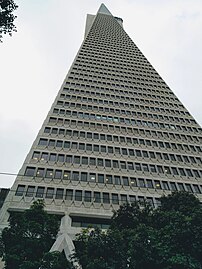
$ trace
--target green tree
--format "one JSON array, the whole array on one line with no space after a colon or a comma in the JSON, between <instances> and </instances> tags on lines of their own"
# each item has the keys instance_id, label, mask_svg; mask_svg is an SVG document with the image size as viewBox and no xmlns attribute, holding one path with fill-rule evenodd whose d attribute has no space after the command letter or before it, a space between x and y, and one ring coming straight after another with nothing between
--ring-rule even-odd
<instances>
[{"instance_id":1,"label":"green tree","mask_svg":"<svg viewBox=\"0 0 202 269\"><path fill-rule=\"evenodd\" d=\"M110 228L105 232L98 229L87 229L77 236L77 241L75 257L80 263L83 269L128 269L189 269L202 269L202 208L200 202L194 195L183 192L177 192L161 198L161 206L155 209L145 202L144 204L137 202L131 205L127 204L123 205L113 216Z\"/></svg>"},{"instance_id":2,"label":"green tree","mask_svg":"<svg viewBox=\"0 0 202 269\"><path fill-rule=\"evenodd\" d=\"M44 209L44 204L43 200L39 200L34 202L30 209L26 210L22 213L16 212L11 212L9 220L9 226L2 231L0 249L1 256L5 262L5 269L38 269L42 263L44 269L47 264L53 264L60 263L61 260L64 261L63 256L58 253L53 253L49 254L47 253L50 249L54 242L56 238L59 226L59 220L53 215L49 215ZM69 268L68 262L64 263L63 269ZM62 267L53 267L59 269ZM52 267L48 267L48 269L54 268Z\"/></svg>"},{"instance_id":3,"label":"green tree","mask_svg":"<svg viewBox=\"0 0 202 269\"><path fill-rule=\"evenodd\" d=\"M3 33L4 34L8 34L11 36L13 31L16 31L16 28L14 24L14 21L16 17L13 13L17 8L18 7L14 2L13 0L0 0L0 42L2 42Z\"/></svg>"}]
</instances>

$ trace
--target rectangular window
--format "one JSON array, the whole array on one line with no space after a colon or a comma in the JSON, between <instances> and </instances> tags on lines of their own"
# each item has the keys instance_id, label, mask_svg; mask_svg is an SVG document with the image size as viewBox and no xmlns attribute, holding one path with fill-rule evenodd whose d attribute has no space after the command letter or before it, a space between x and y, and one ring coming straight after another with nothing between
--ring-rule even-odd
<instances>
[{"instance_id":1,"label":"rectangular window","mask_svg":"<svg viewBox=\"0 0 202 269\"><path fill-rule=\"evenodd\" d=\"M48 158L48 153L44 153L44 151L41 156L41 161L42 161L46 160L47 162Z\"/></svg>"},{"instance_id":2,"label":"rectangular window","mask_svg":"<svg viewBox=\"0 0 202 269\"><path fill-rule=\"evenodd\" d=\"M106 183L111 184L113 183L112 176L110 175L106 175Z\"/></svg>"},{"instance_id":3,"label":"rectangular window","mask_svg":"<svg viewBox=\"0 0 202 269\"><path fill-rule=\"evenodd\" d=\"M124 186L129 186L129 181L128 177L123 177L125 176L122 177L123 183Z\"/></svg>"},{"instance_id":4,"label":"rectangular window","mask_svg":"<svg viewBox=\"0 0 202 269\"><path fill-rule=\"evenodd\" d=\"M45 190L45 187L39 187L37 188L36 197L39 198L43 198Z\"/></svg>"},{"instance_id":5,"label":"rectangular window","mask_svg":"<svg viewBox=\"0 0 202 269\"><path fill-rule=\"evenodd\" d=\"M52 178L53 176L53 169L47 169L46 172L46 177L48 178Z\"/></svg>"},{"instance_id":6,"label":"rectangular window","mask_svg":"<svg viewBox=\"0 0 202 269\"><path fill-rule=\"evenodd\" d=\"M201 193L200 189L198 185L193 185L194 191L194 192L200 194Z\"/></svg>"},{"instance_id":7,"label":"rectangular window","mask_svg":"<svg viewBox=\"0 0 202 269\"><path fill-rule=\"evenodd\" d=\"M58 199L63 199L64 189L58 188L57 187L56 194L55 198Z\"/></svg>"},{"instance_id":8,"label":"rectangular window","mask_svg":"<svg viewBox=\"0 0 202 269\"><path fill-rule=\"evenodd\" d=\"M81 181L82 181L86 182L87 180L87 173L83 172L81 174Z\"/></svg>"},{"instance_id":9,"label":"rectangular window","mask_svg":"<svg viewBox=\"0 0 202 269\"><path fill-rule=\"evenodd\" d=\"M115 174L114 179L114 184L116 185L120 185L121 183L120 176L116 176Z\"/></svg>"},{"instance_id":10,"label":"rectangular window","mask_svg":"<svg viewBox=\"0 0 202 269\"><path fill-rule=\"evenodd\" d=\"M118 194L113 194L112 192L112 204L119 204Z\"/></svg>"},{"instance_id":11,"label":"rectangular window","mask_svg":"<svg viewBox=\"0 0 202 269\"><path fill-rule=\"evenodd\" d=\"M161 189L161 185L159 180L154 180L154 184L156 189Z\"/></svg>"},{"instance_id":12,"label":"rectangular window","mask_svg":"<svg viewBox=\"0 0 202 269\"><path fill-rule=\"evenodd\" d=\"M46 194L46 198L52 199L54 194L54 188L47 188Z\"/></svg>"},{"instance_id":13,"label":"rectangular window","mask_svg":"<svg viewBox=\"0 0 202 269\"><path fill-rule=\"evenodd\" d=\"M90 173L89 176L89 182L96 182L96 174L94 173Z\"/></svg>"},{"instance_id":14,"label":"rectangular window","mask_svg":"<svg viewBox=\"0 0 202 269\"><path fill-rule=\"evenodd\" d=\"M38 168L36 175L38 177L44 177L44 175L45 169L43 168Z\"/></svg>"},{"instance_id":15,"label":"rectangular window","mask_svg":"<svg viewBox=\"0 0 202 269\"><path fill-rule=\"evenodd\" d=\"M109 194L110 193L103 193L103 203L108 204L110 203Z\"/></svg>"},{"instance_id":16,"label":"rectangular window","mask_svg":"<svg viewBox=\"0 0 202 269\"><path fill-rule=\"evenodd\" d=\"M175 183L174 182L170 182L171 190L173 191L177 191L177 188Z\"/></svg>"},{"instance_id":17,"label":"rectangular window","mask_svg":"<svg viewBox=\"0 0 202 269\"><path fill-rule=\"evenodd\" d=\"M55 178L57 179L61 179L62 175L62 171L60 170L55 170Z\"/></svg>"},{"instance_id":18,"label":"rectangular window","mask_svg":"<svg viewBox=\"0 0 202 269\"><path fill-rule=\"evenodd\" d=\"M82 201L82 191L78 190L76 190L75 193L75 201Z\"/></svg>"},{"instance_id":19,"label":"rectangular window","mask_svg":"<svg viewBox=\"0 0 202 269\"><path fill-rule=\"evenodd\" d=\"M63 178L65 180L69 180L70 178L70 171L64 171Z\"/></svg>"},{"instance_id":20,"label":"rectangular window","mask_svg":"<svg viewBox=\"0 0 202 269\"><path fill-rule=\"evenodd\" d=\"M104 183L104 175L100 174L98 174L98 183Z\"/></svg>"},{"instance_id":21,"label":"rectangular window","mask_svg":"<svg viewBox=\"0 0 202 269\"><path fill-rule=\"evenodd\" d=\"M151 179L146 179L147 187L149 188L153 188L153 183Z\"/></svg>"},{"instance_id":22,"label":"rectangular window","mask_svg":"<svg viewBox=\"0 0 202 269\"><path fill-rule=\"evenodd\" d=\"M96 203L100 203L101 201L101 197L100 192L94 192L94 202Z\"/></svg>"},{"instance_id":23,"label":"rectangular window","mask_svg":"<svg viewBox=\"0 0 202 269\"><path fill-rule=\"evenodd\" d=\"M49 161L55 162L56 160L56 154L52 153L51 153L49 157Z\"/></svg>"},{"instance_id":24,"label":"rectangular window","mask_svg":"<svg viewBox=\"0 0 202 269\"><path fill-rule=\"evenodd\" d=\"M35 174L35 169L37 168L33 167L27 167L25 172L25 176L34 176Z\"/></svg>"},{"instance_id":25,"label":"rectangular window","mask_svg":"<svg viewBox=\"0 0 202 269\"><path fill-rule=\"evenodd\" d=\"M35 189L35 186L28 186L26 194L26 196L31 197L33 197Z\"/></svg>"},{"instance_id":26,"label":"rectangular window","mask_svg":"<svg viewBox=\"0 0 202 269\"><path fill-rule=\"evenodd\" d=\"M84 194L84 201L87 202L91 202L91 191L85 191Z\"/></svg>"},{"instance_id":27,"label":"rectangular window","mask_svg":"<svg viewBox=\"0 0 202 269\"><path fill-rule=\"evenodd\" d=\"M39 160L40 152L37 152L35 151L32 156L32 159L35 160Z\"/></svg>"},{"instance_id":28,"label":"rectangular window","mask_svg":"<svg viewBox=\"0 0 202 269\"><path fill-rule=\"evenodd\" d=\"M77 181L79 180L79 172L77 172L73 171L72 174L72 180Z\"/></svg>"},{"instance_id":29,"label":"rectangular window","mask_svg":"<svg viewBox=\"0 0 202 269\"><path fill-rule=\"evenodd\" d=\"M18 196L23 196L25 188L25 185L18 185L15 195Z\"/></svg>"},{"instance_id":30,"label":"rectangular window","mask_svg":"<svg viewBox=\"0 0 202 269\"><path fill-rule=\"evenodd\" d=\"M163 189L165 190L169 190L168 182L164 181L162 181Z\"/></svg>"},{"instance_id":31,"label":"rectangular window","mask_svg":"<svg viewBox=\"0 0 202 269\"><path fill-rule=\"evenodd\" d=\"M66 193L65 199L67 200L71 200L69 201L73 200L73 190L69 189L68 190L67 188Z\"/></svg>"},{"instance_id":32,"label":"rectangular window","mask_svg":"<svg viewBox=\"0 0 202 269\"><path fill-rule=\"evenodd\" d=\"M74 163L76 164L80 164L80 156L74 156Z\"/></svg>"}]
</instances>

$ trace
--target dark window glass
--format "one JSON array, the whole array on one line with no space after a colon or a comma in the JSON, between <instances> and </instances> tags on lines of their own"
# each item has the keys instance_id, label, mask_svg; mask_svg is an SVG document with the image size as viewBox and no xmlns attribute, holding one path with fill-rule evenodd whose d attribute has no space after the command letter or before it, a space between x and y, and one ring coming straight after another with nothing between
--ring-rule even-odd
<instances>
[{"instance_id":1,"label":"dark window glass","mask_svg":"<svg viewBox=\"0 0 202 269\"><path fill-rule=\"evenodd\" d=\"M178 186L180 191L184 191L185 189L183 184L182 183L178 183Z\"/></svg>"},{"instance_id":2,"label":"dark window glass","mask_svg":"<svg viewBox=\"0 0 202 269\"><path fill-rule=\"evenodd\" d=\"M64 171L63 178L65 180L69 180L70 178L70 171Z\"/></svg>"},{"instance_id":3,"label":"dark window glass","mask_svg":"<svg viewBox=\"0 0 202 269\"><path fill-rule=\"evenodd\" d=\"M84 165L88 165L88 157L82 157L82 162L80 162Z\"/></svg>"},{"instance_id":4,"label":"dark window glass","mask_svg":"<svg viewBox=\"0 0 202 269\"><path fill-rule=\"evenodd\" d=\"M87 202L91 202L91 191L85 191L84 194L84 201Z\"/></svg>"},{"instance_id":5,"label":"dark window glass","mask_svg":"<svg viewBox=\"0 0 202 269\"><path fill-rule=\"evenodd\" d=\"M79 172L77 172L73 171L72 174L72 180L78 181L79 179Z\"/></svg>"},{"instance_id":6,"label":"dark window glass","mask_svg":"<svg viewBox=\"0 0 202 269\"><path fill-rule=\"evenodd\" d=\"M38 168L37 172L36 176L37 174L37 177L44 177L44 175L45 169L43 168Z\"/></svg>"},{"instance_id":7,"label":"dark window glass","mask_svg":"<svg viewBox=\"0 0 202 269\"><path fill-rule=\"evenodd\" d=\"M27 167L25 173L26 176L34 176L35 172L35 169L37 168L33 167Z\"/></svg>"},{"instance_id":8,"label":"dark window glass","mask_svg":"<svg viewBox=\"0 0 202 269\"><path fill-rule=\"evenodd\" d=\"M42 137L39 141L39 145L42 146L47 146L48 140L46 139L42 139Z\"/></svg>"},{"instance_id":9,"label":"dark window glass","mask_svg":"<svg viewBox=\"0 0 202 269\"><path fill-rule=\"evenodd\" d=\"M110 203L109 194L110 193L103 193L103 203L108 204Z\"/></svg>"},{"instance_id":10,"label":"dark window glass","mask_svg":"<svg viewBox=\"0 0 202 269\"><path fill-rule=\"evenodd\" d=\"M106 175L106 183L111 184L113 183L113 180L111 175Z\"/></svg>"},{"instance_id":11,"label":"dark window glass","mask_svg":"<svg viewBox=\"0 0 202 269\"><path fill-rule=\"evenodd\" d=\"M64 144L64 148L70 148L70 142L65 141Z\"/></svg>"},{"instance_id":12,"label":"dark window glass","mask_svg":"<svg viewBox=\"0 0 202 269\"><path fill-rule=\"evenodd\" d=\"M74 156L74 163L76 164L80 164L80 156Z\"/></svg>"},{"instance_id":13,"label":"dark window glass","mask_svg":"<svg viewBox=\"0 0 202 269\"><path fill-rule=\"evenodd\" d=\"M107 160L106 158L105 163L106 168L107 167L111 167L111 160Z\"/></svg>"},{"instance_id":14,"label":"dark window glass","mask_svg":"<svg viewBox=\"0 0 202 269\"><path fill-rule=\"evenodd\" d=\"M114 184L116 185L120 185L121 183L120 176L114 176Z\"/></svg>"},{"instance_id":15,"label":"dark window glass","mask_svg":"<svg viewBox=\"0 0 202 269\"><path fill-rule=\"evenodd\" d=\"M153 184L152 180L148 179L146 179L147 187L149 188L153 188Z\"/></svg>"},{"instance_id":16,"label":"dark window glass","mask_svg":"<svg viewBox=\"0 0 202 269\"><path fill-rule=\"evenodd\" d=\"M162 183L164 191L165 190L169 190L168 182L164 181Z\"/></svg>"},{"instance_id":17,"label":"dark window glass","mask_svg":"<svg viewBox=\"0 0 202 269\"><path fill-rule=\"evenodd\" d=\"M37 188L36 197L39 198L43 198L45 190L45 188L43 187L39 187Z\"/></svg>"},{"instance_id":18,"label":"dark window glass","mask_svg":"<svg viewBox=\"0 0 202 269\"><path fill-rule=\"evenodd\" d=\"M67 188L66 193L65 199L68 200L73 200L73 190L69 189L68 190Z\"/></svg>"},{"instance_id":19,"label":"dark window glass","mask_svg":"<svg viewBox=\"0 0 202 269\"><path fill-rule=\"evenodd\" d=\"M90 173L89 176L89 181L91 182L95 182L96 180L96 174L94 173Z\"/></svg>"},{"instance_id":20,"label":"dark window glass","mask_svg":"<svg viewBox=\"0 0 202 269\"><path fill-rule=\"evenodd\" d=\"M35 189L35 186L28 186L26 194L26 196L31 197L33 197Z\"/></svg>"},{"instance_id":21,"label":"dark window glass","mask_svg":"<svg viewBox=\"0 0 202 269\"><path fill-rule=\"evenodd\" d=\"M18 185L15 195L18 196L23 196L24 191L25 189L25 185Z\"/></svg>"},{"instance_id":22,"label":"dark window glass","mask_svg":"<svg viewBox=\"0 0 202 269\"><path fill-rule=\"evenodd\" d=\"M55 173L55 178L57 179L61 179L62 175L62 171L60 170L56 170Z\"/></svg>"},{"instance_id":23,"label":"dark window glass","mask_svg":"<svg viewBox=\"0 0 202 269\"><path fill-rule=\"evenodd\" d=\"M52 153L51 153L49 157L49 160L53 162L57 161L56 160L56 154Z\"/></svg>"},{"instance_id":24,"label":"dark window glass","mask_svg":"<svg viewBox=\"0 0 202 269\"><path fill-rule=\"evenodd\" d=\"M41 161L48 160L48 153L44 153L44 151L41 156Z\"/></svg>"},{"instance_id":25,"label":"dark window glass","mask_svg":"<svg viewBox=\"0 0 202 269\"><path fill-rule=\"evenodd\" d=\"M63 199L64 189L58 188L57 187L56 194L55 198L58 199Z\"/></svg>"},{"instance_id":26,"label":"dark window glass","mask_svg":"<svg viewBox=\"0 0 202 269\"><path fill-rule=\"evenodd\" d=\"M118 194L113 194L112 192L112 204L119 204Z\"/></svg>"},{"instance_id":27,"label":"dark window glass","mask_svg":"<svg viewBox=\"0 0 202 269\"><path fill-rule=\"evenodd\" d=\"M82 191L78 190L76 190L75 193L75 201L82 201Z\"/></svg>"},{"instance_id":28,"label":"dark window glass","mask_svg":"<svg viewBox=\"0 0 202 269\"><path fill-rule=\"evenodd\" d=\"M98 183L104 183L104 175L100 174L98 174Z\"/></svg>"},{"instance_id":29,"label":"dark window glass","mask_svg":"<svg viewBox=\"0 0 202 269\"><path fill-rule=\"evenodd\" d=\"M48 146L50 147L54 147L55 145L55 140L49 140Z\"/></svg>"},{"instance_id":30,"label":"dark window glass","mask_svg":"<svg viewBox=\"0 0 202 269\"><path fill-rule=\"evenodd\" d=\"M177 191L177 188L175 183L174 182L170 182L171 190L173 191Z\"/></svg>"},{"instance_id":31,"label":"dark window glass","mask_svg":"<svg viewBox=\"0 0 202 269\"><path fill-rule=\"evenodd\" d=\"M89 163L90 165L95 166L96 166L96 159L91 157L90 156Z\"/></svg>"},{"instance_id":32,"label":"dark window glass","mask_svg":"<svg viewBox=\"0 0 202 269\"><path fill-rule=\"evenodd\" d=\"M128 177L122 177L124 187L125 186L129 186L129 181Z\"/></svg>"},{"instance_id":33,"label":"dark window glass","mask_svg":"<svg viewBox=\"0 0 202 269\"><path fill-rule=\"evenodd\" d=\"M34 160L38 160L40 155L40 152L34 152L32 158Z\"/></svg>"},{"instance_id":34,"label":"dark window glass","mask_svg":"<svg viewBox=\"0 0 202 269\"><path fill-rule=\"evenodd\" d=\"M86 183L87 179L87 173L83 172L81 174L81 181L85 181Z\"/></svg>"},{"instance_id":35,"label":"dark window glass","mask_svg":"<svg viewBox=\"0 0 202 269\"><path fill-rule=\"evenodd\" d=\"M160 181L156 180L154 180L154 184L156 189L161 189L161 186Z\"/></svg>"},{"instance_id":36,"label":"dark window glass","mask_svg":"<svg viewBox=\"0 0 202 269\"><path fill-rule=\"evenodd\" d=\"M52 199L54 194L54 188L47 188L46 194L46 198Z\"/></svg>"},{"instance_id":37,"label":"dark window glass","mask_svg":"<svg viewBox=\"0 0 202 269\"><path fill-rule=\"evenodd\" d=\"M200 189L198 185L193 185L194 191L196 193L201 193Z\"/></svg>"},{"instance_id":38,"label":"dark window glass","mask_svg":"<svg viewBox=\"0 0 202 269\"><path fill-rule=\"evenodd\" d=\"M101 197L100 192L94 192L94 202L96 203L100 203L101 201Z\"/></svg>"}]
</instances>

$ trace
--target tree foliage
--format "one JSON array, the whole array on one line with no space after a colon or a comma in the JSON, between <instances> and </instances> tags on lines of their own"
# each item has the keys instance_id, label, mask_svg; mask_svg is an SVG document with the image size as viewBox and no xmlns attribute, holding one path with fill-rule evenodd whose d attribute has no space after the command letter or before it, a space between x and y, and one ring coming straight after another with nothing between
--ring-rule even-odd
<instances>
[{"instance_id":1,"label":"tree foliage","mask_svg":"<svg viewBox=\"0 0 202 269\"><path fill-rule=\"evenodd\" d=\"M44 209L44 204L43 200L39 200L34 202L30 209L27 210L22 213L16 212L11 212L9 222L9 227L5 228L2 233L0 243L0 252L2 257L5 262L5 269L39 269L40 266L43 265L42 269L49 269L53 268L58 269L64 269L69 268L67 262L63 264L63 268L59 266L59 262L64 261L62 254L58 253L48 253L56 238L59 226L59 222L55 215L49 215ZM55 267L51 267L50 264L54 264ZM50 267L46 267L48 263ZM56 264L58 264L57 268Z\"/></svg>"},{"instance_id":2,"label":"tree foliage","mask_svg":"<svg viewBox=\"0 0 202 269\"><path fill-rule=\"evenodd\" d=\"M128 269L126 268L135 269L202 269L202 209L199 200L191 194L183 192L179 192L161 198L161 206L155 209L145 203L144 205L137 202L131 205L127 204L120 207L118 211L114 213L110 229L105 232L98 229L92 230L88 229L79 234L77 238L76 252L75 256L82 266L83 269Z\"/></svg>"},{"instance_id":3,"label":"tree foliage","mask_svg":"<svg viewBox=\"0 0 202 269\"><path fill-rule=\"evenodd\" d=\"M18 7L14 2L13 0L0 0L0 42L2 42L3 33L4 34L8 34L11 36L13 31L16 31L16 28L14 24L14 21L16 17L13 13L17 8Z\"/></svg>"}]
</instances>

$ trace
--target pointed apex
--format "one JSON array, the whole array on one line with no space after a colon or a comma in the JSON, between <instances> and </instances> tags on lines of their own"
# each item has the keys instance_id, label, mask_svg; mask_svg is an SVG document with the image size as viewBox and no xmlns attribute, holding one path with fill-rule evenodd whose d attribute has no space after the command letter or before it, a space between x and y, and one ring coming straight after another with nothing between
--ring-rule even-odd
<instances>
[{"instance_id":1,"label":"pointed apex","mask_svg":"<svg viewBox=\"0 0 202 269\"><path fill-rule=\"evenodd\" d=\"M103 3L102 3L98 11L98 13L101 13L107 15L113 15L111 13Z\"/></svg>"}]
</instances>

